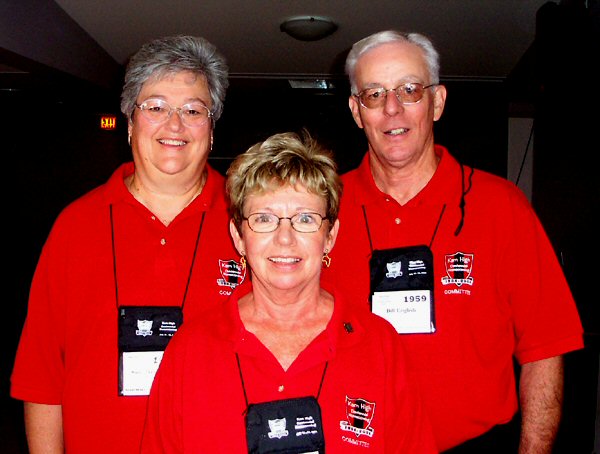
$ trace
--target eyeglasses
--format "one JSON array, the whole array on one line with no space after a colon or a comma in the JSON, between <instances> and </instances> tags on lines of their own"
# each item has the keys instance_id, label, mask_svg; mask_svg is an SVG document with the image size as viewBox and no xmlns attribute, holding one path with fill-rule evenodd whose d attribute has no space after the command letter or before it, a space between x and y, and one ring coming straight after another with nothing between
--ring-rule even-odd
<instances>
[{"instance_id":1,"label":"eyeglasses","mask_svg":"<svg viewBox=\"0 0 600 454\"><path fill-rule=\"evenodd\" d=\"M251 230L258 233L267 233L275 231L279 226L281 220L286 219L290 220L292 228L298 232L305 233L313 233L319 230L323 222L324 217L317 213L311 212L300 212L291 217L280 217L271 213L255 213L243 218L248 224Z\"/></svg>"},{"instance_id":2,"label":"eyeglasses","mask_svg":"<svg viewBox=\"0 0 600 454\"><path fill-rule=\"evenodd\" d=\"M163 123L170 119L173 112L177 112L183 124L189 127L198 127L203 125L213 114L205 105L199 102L194 102L186 104L178 108L171 107L166 101L159 99L148 99L140 104L135 104L135 107L139 108L144 117L152 123Z\"/></svg>"},{"instance_id":3,"label":"eyeglasses","mask_svg":"<svg viewBox=\"0 0 600 454\"><path fill-rule=\"evenodd\" d=\"M420 83L414 83L405 83L393 89L386 89L382 87L376 88L370 88L363 90L356 95L355 96L363 107L370 109L380 108L384 106L385 104L388 92L394 92L399 102L405 105L419 103L423 97L425 90L438 84L424 85Z\"/></svg>"}]
</instances>

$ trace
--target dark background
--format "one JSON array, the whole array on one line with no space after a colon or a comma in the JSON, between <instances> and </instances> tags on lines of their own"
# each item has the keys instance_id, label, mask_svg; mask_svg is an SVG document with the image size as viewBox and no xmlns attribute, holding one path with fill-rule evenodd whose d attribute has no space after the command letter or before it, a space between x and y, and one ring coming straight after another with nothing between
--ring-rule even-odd
<instances>
[{"instance_id":1,"label":"dark background","mask_svg":"<svg viewBox=\"0 0 600 454\"><path fill-rule=\"evenodd\" d=\"M600 36L598 19L585 10L548 5L538 12L536 40L507 80L443 79L449 91L445 114L436 125L436 139L464 163L506 177L509 117L533 118L535 135L530 152L534 154L532 202L550 237L572 289L585 329L586 349L566 355L565 412L555 452L592 454L597 420L598 367L600 347L600 314L598 293L591 290L598 273L599 250L597 225L591 221L600 215L600 183L596 177L598 157L599 103L599 78ZM33 68L39 78L33 83L0 89L0 127L4 165L7 240L5 267L8 271L8 293L4 302L0 362L0 453L25 453L21 403L8 398L10 372L27 305L29 286L42 245L58 212L72 200L105 181L120 163L131 159L126 136L126 124L119 111L119 88L106 91L42 68ZM306 128L334 152L342 173L356 167L367 148L363 133L354 124L347 106L348 87L345 80L333 80L334 88L326 91L290 88L286 80L232 79L222 118L217 122L211 164L223 173L234 156L273 133ZM101 114L117 114L117 130L99 130ZM526 278L507 274L506 279Z\"/></svg>"}]
</instances>

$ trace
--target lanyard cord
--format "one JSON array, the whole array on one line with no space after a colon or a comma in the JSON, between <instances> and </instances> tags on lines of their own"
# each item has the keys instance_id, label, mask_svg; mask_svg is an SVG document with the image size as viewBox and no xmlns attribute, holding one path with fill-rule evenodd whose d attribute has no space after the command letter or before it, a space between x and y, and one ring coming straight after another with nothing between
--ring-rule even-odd
<instances>
[{"instance_id":1,"label":"lanyard cord","mask_svg":"<svg viewBox=\"0 0 600 454\"><path fill-rule=\"evenodd\" d=\"M464 224L465 214L466 200L466 196L470 191L472 187L472 177L474 173L474 169L472 166L468 177L468 186L465 191L464 172L464 166L460 163L461 175L461 199L459 203L459 207L461 211L461 218L457 228L454 233L454 236L458 236L460 233Z\"/></svg>"},{"instance_id":2,"label":"lanyard cord","mask_svg":"<svg viewBox=\"0 0 600 454\"><path fill-rule=\"evenodd\" d=\"M466 196L472 188L472 178L474 173L474 169L472 166L467 179L469 185L465 188L464 168L463 164L460 164L461 176L461 198L459 204L459 208L461 212L461 218L457 227L454 233L454 236L458 236L461 232L464 224L466 209ZM371 253L373 252L373 244L366 211L366 207L363 203L362 207L363 215L367 232ZM437 233L438 229L444 214L446 206L446 204L444 204L435 227L429 246L430 250Z\"/></svg>"},{"instance_id":3,"label":"lanyard cord","mask_svg":"<svg viewBox=\"0 0 600 454\"><path fill-rule=\"evenodd\" d=\"M249 403L248 399L244 380L241 365L239 356L237 352L235 354L239 373L245 401L246 407L243 413L244 415L247 411L248 406L249 408ZM316 397L317 402L318 401L322 388L325 376L328 366L328 360L325 364L318 390Z\"/></svg>"},{"instance_id":4,"label":"lanyard cord","mask_svg":"<svg viewBox=\"0 0 600 454\"><path fill-rule=\"evenodd\" d=\"M117 271L116 246L113 213L113 205L110 203L109 209L110 217L113 264L113 272L115 287L115 297L117 309L120 307L119 302ZM203 211L195 243L191 264L181 305L181 309L183 310L191 280L192 275L197 254L198 247L206 212Z\"/></svg>"},{"instance_id":5,"label":"lanyard cord","mask_svg":"<svg viewBox=\"0 0 600 454\"><path fill-rule=\"evenodd\" d=\"M365 222L366 229L370 247L371 253L373 252L373 247L371 235L369 225L367 216L366 212L366 208L364 204L362 206L363 215Z\"/></svg>"},{"instance_id":6,"label":"lanyard cord","mask_svg":"<svg viewBox=\"0 0 600 454\"><path fill-rule=\"evenodd\" d=\"M181 305L182 309L183 310L192 276L198 249L201 233L203 226L204 221L206 212L203 212L202 215L194 248L194 250L187 281L186 286Z\"/></svg>"},{"instance_id":7,"label":"lanyard cord","mask_svg":"<svg viewBox=\"0 0 600 454\"><path fill-rule=\"evenodd\" d=\"M365 205L362 205L362 209L369 242L371 253L373 253L373 247L369 224ZM438 229L444 214L446 206L445 203L442 208L435 227L429 246L430 250L437 233Z\"/></svg>"},{"instance_id":8,"label":"lanyard cord","mask_svg":"<svg viewBox=\"0 0 600 454\"><path fill-rule=\"evenodd\" d=\"M433 242L437 234L438 229L444 214L446 208L446 204L444 204L441 211L437 222L429 245L429 249L431 249Z\"/></svg>"}]
</instances>

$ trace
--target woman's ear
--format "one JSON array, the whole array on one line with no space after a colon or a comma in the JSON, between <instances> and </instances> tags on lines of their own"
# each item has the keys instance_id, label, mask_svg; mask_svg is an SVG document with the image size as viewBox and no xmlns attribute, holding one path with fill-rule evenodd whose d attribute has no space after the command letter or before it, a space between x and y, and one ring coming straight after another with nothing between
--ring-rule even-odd
<instances>
[{"instance_id":1,"label":"woman's ear","mask_svg":"<svg viewBox=\"0 0 600 454\"><path fill-rule=\"evenodd\" d=\"M328 252L331 252L335 244L337 236L339 231L339 227L340 223L339 219L336 219L331 228L326 239L325 248Z\"/></svg>"},{"instance_id":2,"label":"woman's ear","mask_svg":"<svg viewBox=\"0 0 600 454\"><path fill-rule=\"evenodd\" d=\"M234 243L236 249L240 255L245 255L245 244L241 234L238 230L237 226L235 225L235 221L231 218L229 225L230 234Z\"/></svg>"}]
</instances>

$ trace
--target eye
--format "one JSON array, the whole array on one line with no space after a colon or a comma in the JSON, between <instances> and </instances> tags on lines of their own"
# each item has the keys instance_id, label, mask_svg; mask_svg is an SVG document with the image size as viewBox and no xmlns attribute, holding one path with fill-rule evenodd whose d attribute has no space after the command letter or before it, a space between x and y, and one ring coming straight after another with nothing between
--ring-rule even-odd
<instances>
[{"instance_id":1,"label":"eye","mask_svg":"<svg viewBox=\"0 0 600 454\"><path fill-rule=\"evenodd\" d=\"M166 104L156 100L151 100L153 101L147 101L142 104L141 107L149 112L158 113L165 112L169 110L166 105Z\"/></svg>"},{"instance_id":2,"label":"eye","mask_svg":"<svg viewBox=\"0 0 600 454\"><path fill-rule=\"evenodd\" d=\"M317 215L312 213L300 213L294 216L295 220L296 223L305 224L313 224L317 223Z\"/></svg>"},{"instance_id":3,"label":"eye","mask_svg":"<svg viewBox=\"0 0 600 454\"><path fill-rule=\"evenodd\" d=\"M382 96L383 92L383 90L381 89L373 89L375 90L370 90L365 93L365 98L375 100Z\"/></svg>"},{"instance_id":4,"label":"eye","mask_svg":"<svg viewBox=\"0 0 600 454\"><path fill-rule=\"evenodd\" d=\"M192 117L197 116L204 116L208 113L207 112L205 108L201 106L193 106L185 105L187 106L183 106L182 110L184 114L184 115Z\"/></svg>"},{"instance_id":5,"label":"eye","mask_svg":"<svg viewBox=\"0 0 600 454\"><path fill-rule=\"evenodd\" d=\"M254 220L253 218L254 223L271 223L275 222L274 217L273 215L266 213L258 213L253 215Z\"/></svg>"},{"instance_id":6,"label":"eye","mask_svg":"<svg viewBox=\"0 0 600 454\"><path fill-rule=\"evenodd\" d=\"M404 93L410 99L420 98L423 92L423 88L421 84L415 83L407 83L402 86L401 89Z\"/></svg>"}]
</instances>

